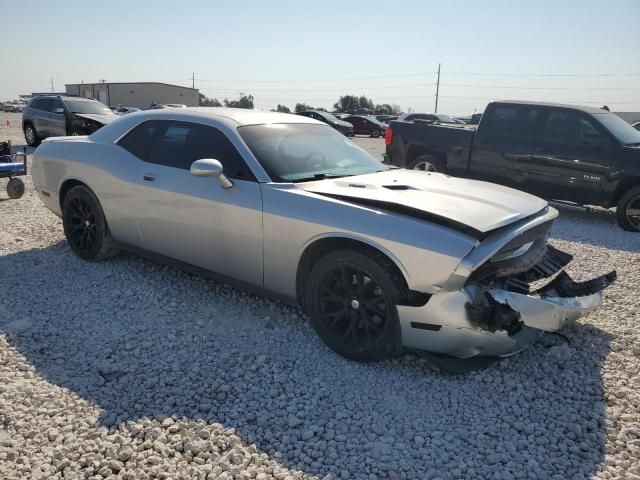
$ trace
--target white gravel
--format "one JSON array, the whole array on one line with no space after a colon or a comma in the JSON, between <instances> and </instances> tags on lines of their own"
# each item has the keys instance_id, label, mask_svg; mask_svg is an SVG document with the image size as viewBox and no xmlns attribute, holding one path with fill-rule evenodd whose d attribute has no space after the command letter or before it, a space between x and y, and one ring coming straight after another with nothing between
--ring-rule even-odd
<instances>
[{"instance_id":1,"label":"white gravel","mask_svg":"<svg viewBox=\"0 0 640 480\"><path fill-rule=\"evenodd\" d=\"M336 356L321 343L299 311L127 254L99 264L82 262L67 249L59 219L42 207L29 182L22 200L8 200L0 179L0 478L184 479L294 479L577 478L640 479L640 296L640 236L620 231L609 212L583 213L564 211L553 232L553 243L576 256L571 273L582 279L616 267L620 280L607 290L605 306L566 330L571 346L551 336L524 353L485 370L464 375L451 375L432 370L422 360L410 355L378 364L358 365ZM20 115L0 114L0 139L11 136L17 145L23 142L18 129L3 127L7 118L17 125ZM362 139L357 142L378 149L382 140Z\"/></svg>"}]
</instances>

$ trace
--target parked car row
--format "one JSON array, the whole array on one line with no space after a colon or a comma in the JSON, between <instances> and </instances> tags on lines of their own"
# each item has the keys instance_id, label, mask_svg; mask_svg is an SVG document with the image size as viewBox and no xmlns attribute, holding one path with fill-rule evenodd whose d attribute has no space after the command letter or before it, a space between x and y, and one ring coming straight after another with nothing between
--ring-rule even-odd
<instances>
[{"instance_id":1,"label":"parked car row","mask_svg":"<svg viewBox=\"0 0 640 480\"><path fill-rule=\"evenodd\" d=\"M354 144L326 122L305 116L237 109L157 109L119 117L105 107L113 121L88 137L46 140L34 153L32 173L34 188L44 205L60 217L68 245L75 254L84 260L105 260L123 248L190 271L302 306L321 339L338 354L357 361L374 361L400 354L405 349L429 351L461 358L511 355L534 343L544 331L558 331L565 323L602 304L602 291L615 280L615 272L577 284L562 270L573 258L547 243L548 232L559 213L540 198L499 185L437 174L388 167ZM72 119L89 108L89 100L58 98ZM447 129L418 123L391 122L419 128ZM548 279L547 285L530 291L530 284ZM376 118L356 116L381 129ZM86 102L80 109L71 102Z\"/></svg>"},{"instance_id":2,"label":"parked car row","mask_svg":"<svg viewBox=\"0 0 640 480\"><path fill-rule=\"evenodd\" d=\"M0 106L0 110L4 111L5 112L11 112L18 113L23 111L26 105L26 103L22 102L7 102L9 103L5 103Z\"/></svg>"},{"instance_id":3,"label":"parked car row","mask_svg":"<svg viewBox=\"0 0 640 480\"><path fill-rule=\"evenodd\" d=\"M374 116L354 115L350 115L344 116L340 119L328 112L316 110L310 110L297 113L299 115L318 120L331 126L335 129L347 136L352 136L356 134L364 134L376 138L384 136L387 125L381 122Z\"/></svg>"}]
</instances>

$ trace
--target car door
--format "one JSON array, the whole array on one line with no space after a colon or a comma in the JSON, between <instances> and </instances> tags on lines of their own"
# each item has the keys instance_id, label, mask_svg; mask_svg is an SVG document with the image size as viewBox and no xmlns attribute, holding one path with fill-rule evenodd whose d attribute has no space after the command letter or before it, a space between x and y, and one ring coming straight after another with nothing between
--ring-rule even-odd
<instances>
[{"instance_id":1,"label":"car door","mask_svg":"<svg viewBox=\"0 0 640 480\"><path fill-rule=\"evenodd\" d=\"M32 107L34 110L32 118L35 130L40 138L43 138L49 136L50 125L49 110L51 102L51 98L41 98L36 100L35 100Z\"/></svg>"},{"instance_id":2,"label":"car door","mask_svg":"<svg viewBox=\"0 0 640 480\"><path fill-rule=\"evenodd\" d=\"M606 131L588 115L576 110L557 108L546 108L540 120L539 133L529 167L527 184L528 189L546 197L588 203L592 201L597 204L604 197L606 184L614 148L614 144Z\"/></svg>"},{"instance_id":3,"label":"car door","mask_svg":"<svg viewBox=\"0 0 640 480\"><path fill-rule=\"evenodd\" d=\"M262 285L262 202L260 188L240 155L224 133L214 127L192 123L173 121L163 121L153 126L153 147L140 165L134 191L134 205L143 242L148 251L255 285ZM193 176L190 172L190 166L196 159L213 158L222 162L225 173L233 181L233 188L222 188L218 178Z\"/></svg>"},{"instance_id":4,"label":"car door","mask_svg":"<svg viewBox=\"0 0 640 480\"><path fill-rule=\"evenodd\" d=\"M67 135L67 118L65 106L59 98L52 98L49 105L48 112L48 130L50 136L63 136Z\"/></svg>"},{"instance_id":5,"label":"car door","mask_svg":"<svg viewBox=\"0 0 640 480\"><path fill-rule=\"evenodd\" d=\"M527 171L534 143L534 128L539 109L535 106L505 104L497 105L484 116L474 139L473 150L470 165L471 177L517 188L522 188L527 180Z\"/></svg>"},{"instance_id":6,"label":"car door","mask_svg":"<svg viewBox=\"0 0 640 480\"><path fill-rule=\"evenodd\" d=\"M357 117L350 117L346 120L353 125L355 135L356 134L360 134L365 133L367 132L363 132L363 121L361 118Z\"/></svg>"}]
</instances>

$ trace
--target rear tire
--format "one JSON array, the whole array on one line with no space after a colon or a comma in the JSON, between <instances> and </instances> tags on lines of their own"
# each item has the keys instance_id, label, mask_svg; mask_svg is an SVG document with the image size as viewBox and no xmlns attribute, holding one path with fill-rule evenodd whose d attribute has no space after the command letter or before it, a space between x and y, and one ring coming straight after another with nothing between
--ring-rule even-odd
<instances>
[{"instance_id":1,"label":"rear tire","mask_svg":"<svg viewBox=\"0 0 640 480\"><path fill-rule=\"evenodd\" d=\"M446 169L445 164L441 159L435 156L431 155L421 155L414 159L408 166L409 169L430 172L445 173Z\"/></svg>"},{"instance_id":2,"label":"rear tire","mask_svg":"<svg viewBox=\"0 0 640 480\"><path fill-rule=\"evenodd\" d=\"M38 146L42 142L36 131L34 126L30 123L25 126L24 132L26 141L29 146L34 147Z\"/></svg>"},{"instance_id":3,"label":"rear tire","mask_svg":"<svg viewBox=\"0 0 640 480\"><path fill-rule=\"evenodd\" d=\"M6 189L8 196L12 199L18 199L22 197L25 191L25 187L24 183L21 179L17 178L11 178L7 184Z\"/></svg>"},{"instance_id":4,"label":"rear tire","mask_svg":"<svg viewBox=\"0 0 640 480\"><path fill-rule=\"evenodd\" d=\"M632 232L640 232L640 186L636 186L628 191L620 198L616 211L617 223L624 230Z\"/></svg>"},{"instance_id":5,"label":"rear tire","mask_svg":"<svg viewBox=\"0 0 640 480\"><path fill-rule=\"evenodd\" d=\"M64 198L62 207L64 232L70 247L79 257L85 260L93 260L98 261L110 258L118 254L120 250L110 233L103 211L95 194L87 187L82 184L71 189Z\"/></svg>"},{"instance_id":6,"label":"rear tire","mask_svg":"<svg viewBox=\"0 0 640 480\"><path fill-rule=\"evenodd\" d=\"M305 283L305 304L313 326L319 336L333 351L346 358L360 362L380 361L395 355L401 351L401 336L397 305L406 294L406 288L404 280L393 264L381 254L367 255L351 249L343 249L327 254L314 265Z\"/></svg>"}]
</instances>

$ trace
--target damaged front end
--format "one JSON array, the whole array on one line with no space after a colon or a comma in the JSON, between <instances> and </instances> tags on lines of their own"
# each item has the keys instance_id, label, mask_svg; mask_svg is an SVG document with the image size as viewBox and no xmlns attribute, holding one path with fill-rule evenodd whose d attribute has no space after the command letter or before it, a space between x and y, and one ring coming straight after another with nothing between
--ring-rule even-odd
<instances>
[{"instance_id":1,"label":"damaged front end","mask_svg":"<svg viewBox=\"0 0 640 480\"><path fill-rule=\"evenodd\" d=\"M475 324L491 332L503 330L513 335L525 326L545 331L557 331L569 320L575 320L583 314L593 310L602 304L602 291L616 280L616 271L585 282L575 282L562 268L572 260L572 256L547 245L547 253L540 263L531 270L519 275L469 285L472 300L466 306L468 314ZM530 283L556 275L549 283L531 292Z\"/></svg>"},{"instance_id":2,"label":"damaged front end","mask_svg":"<svg viewBox=\"0 0 640 480\"><path fill-rule=\"evenodd\" d=\"M576 282L563 269L574 257L546 243L551 222L548 221L524 231L474 268L470 268L460 288L444 288L433 295L423 307L398 306L404 345L410 348L465 358L480 356L508 356L523 350L536 341L544 331L552 332L561 329L563 325L600 306L603 298L603 290L617 280L615 271L588 281ZM454 278L452 285L460 284L460 278Z\"/></svg>"}]
</instances>

